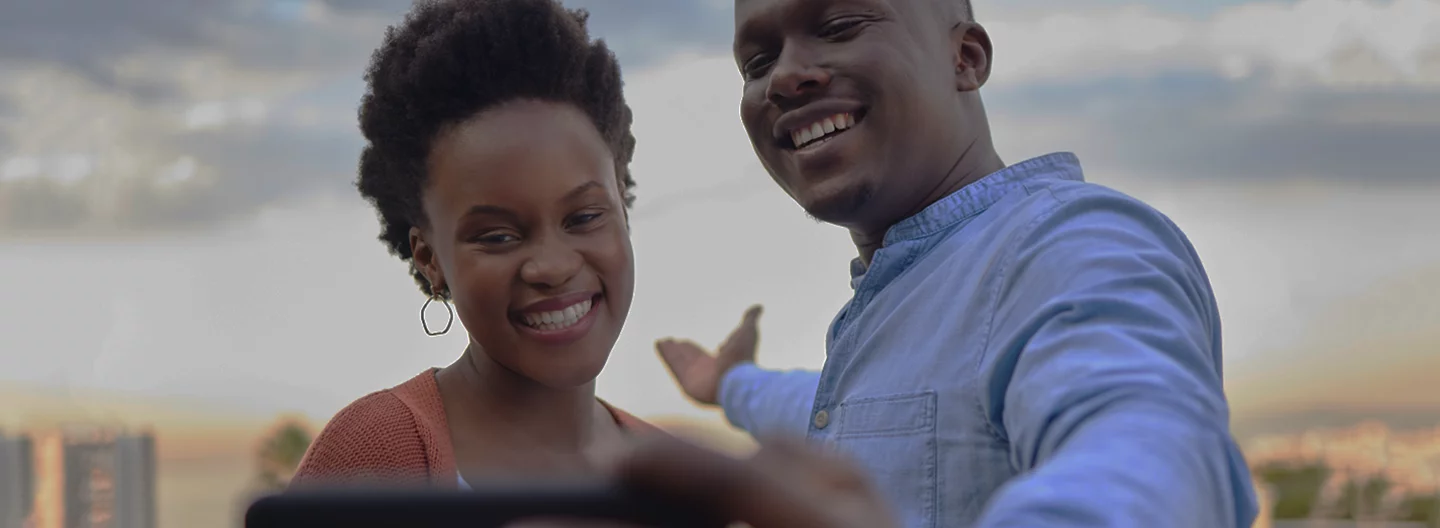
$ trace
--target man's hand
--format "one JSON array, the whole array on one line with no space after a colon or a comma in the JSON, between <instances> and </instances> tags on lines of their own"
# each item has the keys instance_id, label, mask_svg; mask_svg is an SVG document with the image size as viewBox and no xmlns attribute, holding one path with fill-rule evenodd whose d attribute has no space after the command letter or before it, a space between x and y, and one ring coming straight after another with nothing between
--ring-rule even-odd
<instances>
[{"instance_id":1,"label":"man's hand","mask_svg":"<svg viewBox=\"0 0 1440 528\"><path fill-rule=\"evenodd\" d=\"M859 469L848 458L820 450L795 439L775 439L762 442L760 451L751 458L736 459L666 435L655 435L640 440L626 456L622 456L614 470L615 476L624 486L708 513L723 522L738 522L753 528L897 528L900 524L887 503ZM536 520L513 524L506 528L628 528L624 524L557 518Z\"/></svg>"},{"instance_id":2,"label":"man's hand","mask_svg":"<svg viewBox=\"0 0 1440 528\"><path fill-rule=\"evenodd\" d=\"M797 439L766 439L756 456L746 459L736 459L669 437L657 436L636 449L619 464L618 477L628 486L651 493L661 494L716 514L725 520L743 522L754 528L890 528L900 526L890 507L858 467L841 455L821 451Z\"/></svg>"},{"instance_id":3,"label":"man's hand","mask_svg":"<svg viewBox=\"0 0 1440 528\"><path fill-rule=\"evenodd\" d=\"M755 361L758 338L758 320L763 308L756 304L746 311L741 322L717 349L713 355L694 343L667 338L656 342L657 351L686 395L701 404L712 405L717 404L720 383L726 373L737 364Z\"/></svg>"}]
</instances>

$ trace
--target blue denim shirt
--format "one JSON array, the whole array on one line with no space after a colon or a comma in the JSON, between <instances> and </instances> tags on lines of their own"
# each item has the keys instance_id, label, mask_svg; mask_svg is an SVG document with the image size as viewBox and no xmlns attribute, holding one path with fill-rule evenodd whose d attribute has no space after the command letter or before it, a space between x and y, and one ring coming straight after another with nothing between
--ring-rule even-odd
<instances>
[{"instance_id":1,"label":"blue denim shirt","mask_svg":"<svg viewBox=\"0 0 1440 528\"><path fill-rule=\"evenodd\" d=\"M1220 318L1207 276L1188 239L1168 218L1134 198L1084 181L1075 155L1057 153L1016 164L959 190L891 228L868 268L852 262L852 297L830 325L824 370L776 372L745 364L733 369L722 382L720 401L731 423L756 435L791 433L836 446L864 466L910 527L1142 527L1249 528L1258 513L1249 471L1229 432L1229 412L1222 386Z\"/></svg>"}]
</instances>

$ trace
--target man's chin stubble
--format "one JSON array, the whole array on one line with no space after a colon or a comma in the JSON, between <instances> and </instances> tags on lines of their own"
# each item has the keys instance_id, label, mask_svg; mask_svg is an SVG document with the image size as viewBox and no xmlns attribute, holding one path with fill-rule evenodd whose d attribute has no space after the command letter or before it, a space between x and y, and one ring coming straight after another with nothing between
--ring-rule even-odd
<instances>
[{"instance_id":1,"label":"man's chin stubble","mask_svg":"<svg viewBox=\"0 0 1440 528\"><path fill-rule=\"evenodd\" d=\"M862 211L870 202L874 192L869 185L862 185L858 189L845 191L837 196L833 196L804 208L806 215L818 223L825 223L843 226L853 222L862 216Z\"/></svg>"}]
</instances>

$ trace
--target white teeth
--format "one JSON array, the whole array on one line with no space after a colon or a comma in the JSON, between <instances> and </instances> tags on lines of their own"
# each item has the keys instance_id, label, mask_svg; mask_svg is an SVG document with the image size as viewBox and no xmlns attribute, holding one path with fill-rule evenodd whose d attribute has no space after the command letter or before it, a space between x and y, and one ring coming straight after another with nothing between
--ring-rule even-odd
<instances>
[{"instance_id":1,"label":"white teeth","mask_svg":"<svg viewBox=\"0 0 1440 528\"><path fill-rule=\"evenodd\" d=\"M804 127L791 131L792 141L797 149L837 131L848 129L855 125L854 116L848 112L828 117Z\"/></svg>"},{"instance_id":2,"label":"white teeth","mask_svg":"<svg viewBox=\"0 0 1440 528\"><path fill-rule=\"evenodd\" d=\"M587 314L592 306L592 300L588 299L560 310L537 313L526 313L522 315L526 325L540 330L551 331L561 330L572 326Z\"/></svg>"}]
</instances>

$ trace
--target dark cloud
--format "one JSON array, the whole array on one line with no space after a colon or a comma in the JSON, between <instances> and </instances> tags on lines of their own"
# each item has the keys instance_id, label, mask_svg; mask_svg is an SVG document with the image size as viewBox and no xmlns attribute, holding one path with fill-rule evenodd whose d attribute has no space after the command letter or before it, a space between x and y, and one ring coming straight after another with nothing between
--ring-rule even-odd
<instances>
[{"instance_id":1,"label":"dark cloud","mask_svg":"<svg viewBox=\"0 0 1440 528\"><path fill-rule=\"evenodd\" d=\"M189 154L210 173L201 175L205 185L197 185L180 192L149 185L135 187L130 190L127 202L129 214L121 221L132 229L160 229L177 226L205 228L224 221L247 217L258 207L287 200L306 193L351 194L360 199L353 189L354 167L362 144L357 131L317 128L300 129L272 126L246 129L226 129L222 131L176 138L174 142L178 151Z\"/></svg>"},{"instance_id":2,"label":"dark cloud","mask_svg":"<svg viewBox=\"0 0 1440 528\"><path fill-rule=\"evenodd\" d=\"M101 87L131 91L142 97L156 97L161 87L123 80L114 74L113 60L135 53L158 49L189 49L206 46L212 42L205 30L217 22L222 21L238 2L230 0L129 0L122 2L86 0L0 0L0 60L61 65L73 69Z\"/></svg>"},{"instance_id":3,"label":"dark cloud","mask_svg":"<svg viewBox=\"0 0 1440 528\"><path fill-rule=\"evenodd\" d=\"M18 108L14 103L4 96L0 94L0 125L15 118L18 112ZM3 126L0 126L0 153L4 153L8 151L11 141L9 134Z\"/></svg>"},{"instance_id":4,"label":"dark cloud","mask_svg":"<svg viewBox=\"0 0 1440 528\"><path fill-rule=\"evenodd\" d=\"M93 212L83 196L47 181L29 181L21 183L9 183L0 190L0 222L1 230L24 233L49 233L74 231L82 228Z\"/></svg>"},{"instance_id":5,"label":"dark cloud","mask_svg":"<svg viewBox=\"0 0 1440 528\"><path fill-rule=\"evenodd\" d=\"M1440 142L1440 111L1423 111L1440 107L1440 92L1392 90L1355 92L1276 88L1262 78L1240 82L1202 75L1171 75L1149 80L1112 79L1082 84L1054 84L1011 90L989 98L995 118L1040 118L1061 123L1085 122L1086 134L1074 136L1070 145L1053 145L1054 150L1078 150L1085 160L1158 178L1247 179L1396 182L1440 180L1431 152Z\"/></svg>"},{"instance_id":6,"label":"dark cloud","mask_svg":"<svg viewBox=\"0 0 1440 528\"><path fill-rule=\"evenodd\" d=\"M390 13L404 13L412 4L412 0L322 0L323 4L332 9L341 10L351 10Z\"/></svg>"},{"instance_id":7,"label":"dark cloud","mask_svg":"<svg viewBox=\"0 0 1440 528\"><path fill-rule=\"evenodd\" d=\"M304 20L305 0L129 0L123 3L88 0L0 0L0 65L58 67L76 73L105 94L123 94L134 105L171 111L193 104L176 78L164 76L163 62L191 56L212 60L227 72L277 78L299 72L312 80L311 88L291 102L315 104L317 98L346 99L345 104L321 103L330 111L353 115L364 64L383 36L383 26L400 22L410 0L322 0L339 16L318 24ZM0 183L0 200L8 204L0 218L0 230L18 232L88 229L96 224L123 231L203 228L247 215L256 209L295 194L313 191L351 193L355 159L361 144L354 127L304 128L273 124L259 128L239 126L195 134L158 121L133 138L138 149L194 158L204 174L197 181L170 187L127 178L114 207L102 212L94 204L88 186L63 187L43 179L23 183ZM662 0L571 0L565 4L590 11L592 32L609 43L628 71L643 68L679 52L727 48L730 25L729 3ZM118 71L115 64L138 58L160 66L160 77L138 77ZM6 132L19 133L14 126L0 128L0 161L8 155ZM97 167L92 179L106 180L106 167ZM0 117L6 114L6 101L0 98Z\"/></svg>"},{"instance_id":8,"label":"dark cloud","mask_svg":"<svg viewBox=\"0 0 1440 528\"><path fill-rule=\"evenodd\" d=\"M1152 122L1148 128L1114 131L1121 140L1106 156L1146 173L1194 178L1245 179L1265 178L1386 183L1440 181L1440 169L1435 164L1433 151L1440 142L1440 123L1359 123L1339 124L1322 120L1303 118L1244 126L1223 127L1210 125L1143 135L1146 130L1155 131L1158 124ZM1440 104L1439 96L1429 104Z\"/></svg>"},{"instance_id":9,"label":"dark cloud","mask_svg":"<svg viewBox=\"0 0 1440 528\"><path fill-rule=\"evenodd\" d=\"M611 45L624 65L630 68L643 67L683 51L700 51L729 50L733 28L733 12L728 1L626 0L568 0L566 6L588 9L593 33Z\"/></svg>"},{"instance_id":10,"label":"dark cloud","mask_svg":"<svg viewBox=\"0 0 1440 528\"><path fill-rule=\"evenodd\" d=\"M590 27L593 35L604 39L614 50L625 66L631 68L644 67L684 51L707 50L724 50L729 48L733 24L733 13L729 0L706 1L694 0L561 0L566 7L586 9L590 14ZM412 3L408 0L326 0L326 4L338 10L382 13L393 17L393 22L397 22Z\"/></svg>"},{"instance_id":11,"label":"dark cloud","mask_svg":"<svg viewBox=\"0 0 1440 528\"><path fill-rule=\"evenodd\" d=\"M186 56L212 59L226 67L261 74L300 72L327 74L358 71L382 35L383 24L377 20L371 25L345 23L317 26L300 19L302 0L128 0L121 2L89 0L0 0L0 64L36 64L67 68L103 89L122 92L142 103L156 103L181 97L173 80L162 78L137 78L119 73L115 67L118 60L145 55L160 61Z\"/></svg>"},{"instance_id":12,"label":"dark cloud","mask_svg":"<svg viewBox=\"0 0 1440 528\"><path fill-rule=\"evenodd\" d=\"M122 179L124 187L115 192L114 207L98 207L91 200L94 189L85 185L63 186L45 178L0 184L0 232L39 233L100 229L117 232L206 230L233 220L244 220L261 207L310 193L359 195L353 190L354 166L362 143L357 132L347 129L272 126L248 128L240 127L167 138L164 143L194 159L197 167L196 178L187 182L169 184L147 179ZM94 176L94 181L107 180L102 166Z\"/></svg>"},{"instance_id":13,"label":"dark cloud","mask_svg":"<svg viewBox=\"0 0 1440 528\"><path fill-rule=\"evenodd\" d=\"M157 62L190 53L216 57L225 67L277 78L299 72L311 76L310 87L271 108L280 115L308 105L347 118L328 126L297 126L280 119L261 126L239 125L206 132L181 131L175 122L162 120L129 138L146 151L194 158L205 173L198 182L169 188L129 179L114 210L96 208L84 184L70 189L40 181L0 182L0 232L86 230L98 220L119 230L198 229L249 216L262 207L305 192L355 194L351 184L361 141L352 123L363 64L382 36L384 25L399 21L410 0L324 0L339 12L342 19L316 27L297 18L302 2L285 0L0 0L0 63L61 65L76 70L102 89L127 94L140 106L162 100L181 110L191 103L172 80L122 78L111 66L121 59L153 56ZM1124 79L992 88L985 95L998 130L1018 121L1083 125L1083 131L1060 138L1046 149L1076 151L1090 164L1165 178L1291 178L1340 180L1405 181L1437 178L1433 163L1421 155L1440 143L1440 112L1427 118L1406 108L1440 108L1440 92L1280 92L1264 79L1237 82L1207 75L1170 75L1148 80ZM630 73L686 51L727 49L732 18L728 2L665 0L570 0L567 5L589 9L593 32L610 43ZM5 133L24 133L7 118L18 110L0 97L0 161L11 154ZM642 214L665 214L663 205L636 211ZM95 167L95 179L105 179L106 167ZM750 191L724 188L705 193Z\"/></svg>"}]
</instances>

